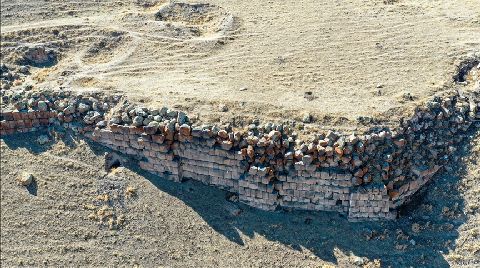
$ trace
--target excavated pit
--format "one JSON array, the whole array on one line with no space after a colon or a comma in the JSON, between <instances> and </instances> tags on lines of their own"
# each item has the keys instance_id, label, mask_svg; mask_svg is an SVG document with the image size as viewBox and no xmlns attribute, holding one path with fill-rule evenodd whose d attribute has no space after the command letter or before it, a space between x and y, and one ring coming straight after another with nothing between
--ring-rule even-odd
<instances>
[{"instance_id":1,"label":"excavated pit","mask_svg":"<svg viewBox=\"0 0 480 268\"><path fill-rule=\"evenodd\" d=\"M233 15L225 11L221 8L207 3L198 3L194 4L178 2L171 2L160 8L160 9L155 15L155 20L163 23L167 30L174 31L176 37L195 38L213 36L217 34L219 38L229 32L233 32L236 26Z\"/></svg>"}]
</instances>

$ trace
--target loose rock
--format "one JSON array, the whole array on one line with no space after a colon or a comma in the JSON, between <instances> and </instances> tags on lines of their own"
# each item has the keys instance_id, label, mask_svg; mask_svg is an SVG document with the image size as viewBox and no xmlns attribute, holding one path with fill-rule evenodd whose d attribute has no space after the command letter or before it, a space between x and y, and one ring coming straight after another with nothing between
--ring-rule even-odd
<instances>
[{"instance_id":1,"label":"loose rock","mask_svg":"<svg viewBox=\"0 0 480 268\"><path fill-rule=\"evenodd\" d=\"M310 123L312 119L312 117L310 113L306 113L306 115L305 113L302 119L302 122L305 123Z\"/></svg>"},{"instance_id":2,"label":"loose rock","mask_svg":"<svg viewBox=\"0 0 480 268\"><path fill-rule=\"evenodd\" d=\"M222 112L227 112L228 111L228 107L225 105L223 104L219 106L219 111Z\"/></svg>"},{"instance_id":3,"label":"loose rock","mask_svg":"<svg viewBox=\"0 0 480 268\"><path fill-rule=\"evenodd\" d=\"M105 128L107 126L107 122L104 120L100 121L96 124L96 127L103 128Z\"/></svg>"},{"instance_id":4,"label":"loose rock","mask_svg":"<svg viewBox=\"0 0 480 268\"><path fill-rule=\"evenodd\" d=\"M49 142L50 140L48 136L46 135L42 135L37 138L37 143L40 143L38 144L43 145Z\"/></svg>"},{"instance_id":5,"label":"loose rock","mask_svg":"<svg viewBox=\"0 0 480 268\"><path fill-rule=\"evenodd\" d=\"M233 216L239 216L242 212L242 210L236 205L232 203L229 202L225 204L225 209Z\"/></svg>"},{"instance_id":6,"label":"loose rock","mask_svg":"<svg viewBox=\"0 0 480 268\"><path fill-rule=\"evenodd\" d=\"M39 110L42 111L47 111L48 109L48 104L44 101L38 101L37 105Z\"/></svg>"},{"instance_id":7,"label":"loose rock","mask_svg":"<svg viewBox=\"0 0 480 268\"><path fill-rule=\"evenodd\" d=\"M144 119L142 116L135 116L133 119L133 123L132 121L133 126L139 127L142 126Z\"/></svg>"},{"instance_id":8,"label":"loose rock","mask_svg":"<svg viewBox=\"0 0 480 268\"><path fill-rule=\"evenodd\" d=\"M78 106L78 110L80 113L84 113L88 111L90 108L90 106L86 104L82 103L81 102Z\"/></svg>"},{"instance_id":9,"label":"loose rock","mask_svg":"<svg viewBox=\"0 0 480 268\"><path fill-rule=\"evenodd\" d=\"M19 67L19 72L24 74L28 74L29 72L29 67L24 65Z\"/></svg>"},{"instance_id":10,"label":"loose rock","mask_svg":"<svg viewBox=\"0 0 480 268\"><path fill-rule=\"evenodd\" d=\"M22 186L28 186L33 182L34 178L33 174L27 172L23 172L21 176L17 179L18 184Z\"/></svg>"}]
</instances>

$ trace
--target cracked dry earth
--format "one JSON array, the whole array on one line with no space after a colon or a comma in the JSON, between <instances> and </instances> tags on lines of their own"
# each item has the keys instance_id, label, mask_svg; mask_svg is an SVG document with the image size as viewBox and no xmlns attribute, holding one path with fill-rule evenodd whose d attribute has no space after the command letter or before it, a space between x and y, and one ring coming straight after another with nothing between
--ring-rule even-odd
<instances>
[{"instance_id":1,"label":"cracked dry earth","mask_svg":"<svg viewBox=\"0 0 480 268\"><path fill-rule=\"evenodd\" d=\"M98 267L119 265L149 267L161 265L168 267L425 267L476 267L480 261L480 216L479 209L480 135L476 133L469 146L465 146L462 163L453 165L451 174L444 173L437 176L422 195L404 210L398 221L351 223L335 213L319 212L264 212L230 201L225 192L191 181L177 184L143 172L133 164L117 167L107 172L103 165L106 149L65 134L41 146L35 141L42 133L31 133L5 137L1 141L1 267L34 266L83 266ZM25 171L34 175L33 187L18 186L17 179Z\"/></svg>"}]
</instances>

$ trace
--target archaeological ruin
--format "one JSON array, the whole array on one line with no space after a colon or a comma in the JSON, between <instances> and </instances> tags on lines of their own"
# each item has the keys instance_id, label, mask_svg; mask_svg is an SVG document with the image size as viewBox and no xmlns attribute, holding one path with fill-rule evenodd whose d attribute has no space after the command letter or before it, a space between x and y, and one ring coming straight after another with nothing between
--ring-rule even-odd
<instances>
[{"instance_id":1,"label":"archaeological ruin","mask_svg":"<svg viewBox=\"0 0 480 268\"><path fill-rule=\"evenodd\" d=\"M152 109L133 104L120 95L106 95L100 92L78 93L71 91L45 91L27 91L13 97L3 97L8 106L1 111L0 131L2 136L48 128L54 131L59 128L66 129L118 152L130 156L132 161L138 161L141 168L160 177L178 182L187 179L193 179L238 195L240 202L263 210L290 209L336 211L347 216L350 221L366 220L395 219L399 207L407 203L451 158L457 144L465 138L465 132L480 120L480 92L464 93L457 91L434 97L422 106L417 107L413 116L401 119L396 128L374 127L362 134L342 133L333 130L317 134L315 139L309 142L300 142L295 131L291 126L271 123L250 125L244 129L222 128L216 125L192 124L186 113L166 108Z\"/></svg>"}]
</instances>

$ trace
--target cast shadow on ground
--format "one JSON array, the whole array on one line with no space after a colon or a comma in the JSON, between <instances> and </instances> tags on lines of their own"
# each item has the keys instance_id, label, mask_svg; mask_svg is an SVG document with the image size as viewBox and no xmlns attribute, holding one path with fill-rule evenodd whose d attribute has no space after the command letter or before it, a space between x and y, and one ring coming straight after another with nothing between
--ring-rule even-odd
<instances>
[{"instance_id":1,"label":"cast shadow on ground","mask_svg":"<svg viewBox=\"0 0 480 268\"><path fill-rule=\"evenodd\" d=\"M322 260L337 263L336 253L340 251L347 255L351 253L357 256L382 260L382 266L403 267L450 267L442 254L454 248L459 226L465 222L466 216L461 213L464 207L464 201L458 191L457 182L463 174L463 163L458 163L459 175L453 176L444 171L440 172L409 205L401 209L400 217L397 221L352 223L347 221L346 217L334 212L283 211L266 212L235 203L243 210L239 216L233 216L227 208L229 202L226 198L227 192L191 180L178 184L164 179L140 169L135 161L130 161L126 167L147 179L160 190L178 198L194 210L217 232L238 245L245 245L245 237L262 236L271 241L276 241L299 251L309 250ZM13 149L22 147L37 153L48 150L49 146L38 146L28 133L25 137L17 136L2 137L7 145ZM445 217L442 213L443 207L452 207L459 212L457 217ZM87 141L92 150L99 155L109 150L103 146ZM429 227L428 231L414 232L412 228L413 223ZM463 148L462 154L468 154L470 150L470 139L457 148ZM65 135L66 142L72 142L73 136Z\"/></svg>"},{"instance_id":2,"label":"cast shadow on ground","mask_svg":"<svg viewBox=\"0 0 480 268\"><path fill-rule=\"evenodd\" d=\"M29 184L26 188L29 193L30 194L34 196L37 196L38 189L38 185L35 179L34 181L33 179L32 183Z\"/></svg>"},{"instance_id":3,"label":"cast shadow on ground","mask_svg":"<svg viewBox=\"0 0 480 268\"><path fill-rule=\"evenodd\" d=\"M455 242L458 237L458 229L467 219L463 213L464 202L458 190L458 182L461 176L465 176L464 166L462 162L454 164L461 171L456 175L450 175L444 169L406 206L400 209L400 218L396 221L351 223L344 217L335 212L280 211L276 212L266 212L238 204L243 211L239 216L233 216L227 208L226 192L202 184L192 180L180 184L169 181L149 173L132 164L129 168L150 181L160 190L178 198L193 209L217 232L239 245L245 245L244 237L262 236L271 241L276 241L297 250L308 250L323 260L337 263L336 251L339 250L348 255L352 253L357 256L383 260L381 265L396 267L450 267L442 255L455 247ZM471 150L470 138L458 147L464 156ZM445 207L452 208L457 212L455 217L446 217L442 212ZM416 232L412 227L417 223L423 230ZM473 132L479 129L473 129L469 137L473 137Z\"/></svg>"},{"instance_id":4,"label":"cast shadow on ground","mask_svg":"<svg viewBox=\"0 0 480 268\"><path fill-rule=\"evenodd\" d=\"M457 228L463 223L464 219L451 220L440 217L442 208L445 204L440 205L432 201L434 208L432 213L425 215L416 212L417 207L413 206L403 210L402 216L399 220L392 222L372 222L354 223L348 222L346 218L334 212L281 211L277 212L267 212L239 205L243 212L238 216L232 216L226 207L228 202L225 197L226 193L220 190L207 186L195 181L189 181L179 184L157 177L135 167L130 167L136 172L152 182L160 190L178 198L194 210L217 232L239 245L245 245L242 236L253 237L257 235L264 236L267 240L279 242L294 249L302 251L306 249L323 260L337 263L336 248L349 256L350 252L357 256L366 257L370 259L382 259L383 264L395 267L449 267L441 253L448 251L447 241L455 241L458 236ZM453 226L450 230L415 234L412 230L412 223L426 224L426 222L434 223L439 229L445 226ZM444 189L459 198L448 202L457 203L460 212L463 208L463 201L459 196L455 188ZM426 197L421 195L417 204L422 203ZM400 239L402 233L409 237ZM413 246L411 240L415 241L416 246ZM398 249L405 245L407 249ZM441 186L444 182L434 184ZM448 180L456 180L456 177ZM435 186L430 185L427 189Z\"/></svg>"},{"instance_id":5,"label":"cast shadow on ground","mask_svg":"<svg viewBox=\"0 0 480 268\"><path fill-rule=\"evenodd\" d=\"M57 140L61 140L64 144L70 148L76 147L76 144L80 138L79 138L70 131L66 131L62 129L58 132L58 127L57 129L41 130L41 131L26 133L19 133L11 135L1 137L5 143L9 148L14 150L19 148L23 148L27 149L31 153L37 155L44 152L50 150ZM41 135L45 135L49 137L50 140L46 144L41 145L36 141Z\"/></svg>"}]
</instances>

